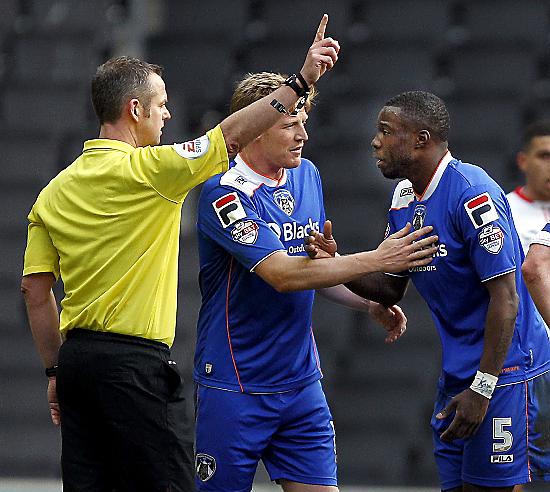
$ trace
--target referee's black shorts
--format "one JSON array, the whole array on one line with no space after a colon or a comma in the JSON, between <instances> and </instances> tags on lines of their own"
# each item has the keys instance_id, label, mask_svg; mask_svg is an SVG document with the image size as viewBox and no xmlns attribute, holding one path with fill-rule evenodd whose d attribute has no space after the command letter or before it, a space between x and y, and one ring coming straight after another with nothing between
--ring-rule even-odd
<instances>
[{"instance_id":1,"label":"referee's black shorts","mask_svg":"<svg viewBox=\"0 0 550 492\"><path fill-rule=\"evenodd\" d=\"M173 492L194 491L193 436L183 393L183 381L175 364L170 358L169 348L164 344L135 337L73 329L60 349L57 376L57 391L61 414L62 448L62 471L64 492Z\"/></svg>"}]
</instances>

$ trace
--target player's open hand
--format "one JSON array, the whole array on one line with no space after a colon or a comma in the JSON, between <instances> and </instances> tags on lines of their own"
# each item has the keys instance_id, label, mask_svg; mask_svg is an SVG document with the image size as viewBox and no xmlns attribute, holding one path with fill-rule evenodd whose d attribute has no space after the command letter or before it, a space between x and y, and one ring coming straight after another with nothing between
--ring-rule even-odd
<instances>
[{"instance_id":1,"label":"player's open hand","mask_svg":"<svg viewBox=\"0 0 550 492\"><path fill-rule=\"evenodd\" d=\"M386 307L378 303L371 301L368 312L372 319L379 323L387 332L385 343L393 343L399 339L405 332L407 327L407 319L400 307L396 305L388 307Z\"/></svg>"},{"instance_id":2,"label":"player's open hand","mask_svg":"<svg viewBox=\"0 0 550 492\"><path fill-rule=\"evenodd\" d=\"M59 426L61 421L60 415L60 411L57 397L56 384L56 378L51 376L48 380L47 397L49 405L51 417L52 421L54 425Z\"/></svg>"},{"instance_id":3,"label":"player's open hand","mask_svg":"<svg viewBox=\"0 0 550 492\"><path fill-rule=\"evenodd\" d=\"M332 235L332 224L330 220L326 220L323 226L323 233L313 230L310 231L309 235L305 239L305 249L309 257L314 259L334 257L337 251L337 244Z\"/></svg>"},{"instance_id":4,"label":"player's open hand","mask_svg":"<svg viewBox=\"0 0 550 492\"><path fill-rule=\"evenodd\" d=\"M338 55L340 48L338 41L330 37L325 38L325 32L328 21L328 14L324 14L321 20L313 42L309 49L303 66L300 72L309 85L316 83L319 78L328 70L332 69L338 59Z\"/></svg>"},{"instance_id":5,"label":"player's open hand","mask_svg":"<svg viewBox=\"0 0 550 492\"><path fill-rule=\"evenodd\" d=\"M405 227L385 239L378 247L375 251L378 257L378 261L380 265L380 271L392 273L396 273L408 270L408 269L429 264L432 260L434 255L437 251L436 243L438 239L438 235L434 235L421 239L421 238L433 230L433 226L427 226L415 231L409 233L412 224L408 223Z\"/></svg>"},{"instance_id":6,"label":"player's open hand","mask_svg":"<svg viewBox=\"0 0 550 492\"><path fill-rule=\"evenodd\" d=\"M447 429L440 436L442 441L450 442L456 439L462 439L470 437L476 433L484 419L489 405L489 399L468 388L453 398L449 404L441 412L436 415L436 419L444 419L455 413L453 420Z\"/></svg>"}]
</instances>

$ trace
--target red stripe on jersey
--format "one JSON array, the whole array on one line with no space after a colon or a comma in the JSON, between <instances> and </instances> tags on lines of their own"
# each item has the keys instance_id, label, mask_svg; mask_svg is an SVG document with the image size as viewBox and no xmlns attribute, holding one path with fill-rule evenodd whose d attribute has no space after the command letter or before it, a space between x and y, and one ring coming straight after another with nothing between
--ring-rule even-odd
<instances>
[{"instance_id":1,"label":"red stripe on jersey","mask_svg":"<svg viewBox=\"0 0 550 492\"><path fill-rule=\"evenodd\" d=\"M220 208L230 202L234 200L235 200L236 196L233 194L231 194L219 200L215 203L216 208Z\"/></svg>"},{"instance_id":2,"label":"red stripe on jersey","mask_svg":"<svg viewBox=\"0 0 550 492\"><path fill-rule=\"evenodd\" d=\"M529 419L528 404L529 400L528 393L529 387L527 381L524 382L525 388L525 402L526 424L526 449L529 449ZM527 460L528 478L530 482L532 480L531 471L531 466L529 453L527 453Z\"/></svg>"},{"instance_id":3,"label":"red stripe on jersey","mask_svg":"<svg viewBox=\"0 0 550 492\"><path fill-rule=\"evenodd\" d=\"M485 195L486 196L481 196L478 198L468 203L467 205L469 209L472 209L488 201L488 197Z\"/></svg>"}]
</instances>

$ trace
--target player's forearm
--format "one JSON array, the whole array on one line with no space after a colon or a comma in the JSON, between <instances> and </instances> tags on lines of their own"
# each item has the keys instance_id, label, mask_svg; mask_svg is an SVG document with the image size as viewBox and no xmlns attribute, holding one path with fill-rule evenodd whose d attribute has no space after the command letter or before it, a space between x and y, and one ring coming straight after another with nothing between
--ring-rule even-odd
<instances>
[{"instance_id":1,"label":"player's forearm","mask_svg":"<svg viewBox=\"0 0 550 492\"><path fill-rule=\"evenodd\" d=\"M498 377L503 367L513 336L518 308L518 298L514 288L513 290L504 290L499 292L499 295L491 295L486 318L483 353L480 362L479 371L491 374Z\"/></svg>"},{"instance_id":2,"label":"player's forearm","mask_svg":"<svg viewBox=\"0 0 550 492\"><path fill-rule=\"evenodd\" d=\"M293 107L299 98L292 88L285 86L281 86L269 95L232 114L222 121L220 125L223 133L229 155L234 156L243 148L255 138L270 128L281 118L282 114L269 104L274 98L288 109Z\"/></svg>"},{"instance_id":3,"label":"player's forearm","mask_svg":"<svg viewBox=\"0 0 550 492\"><path fill-rule=\"evenodd\" d=\"M548 326L550 326L550 273L546 273L544 277L540 277L527 284L528 288L534 302L539 312Z\"/></svg>"},{"instance_id":4,"label":"player's forearm","mask_svg":"<svg viewBox=\"0 0 550 492\"><path fill-rule=\"evenodd\" d=\"M343 285L336 285L336 286L318 290L319 294L332 302L356 311L368 311L371 304L371 301L355 294Z\"/></svg>"},{"instance_id":5,"label":"player's forearm","mask_svg":"<svg viewBox=\"0 0 550 492\"><path fill-rule=\"evenodd\" d=\"M29 291L23 287L22 290L26 304L28 319L34 341L44 366L45 367L51 367L57 364L58 354L62 341L59 329L59 316L54 296L51 290L46 294Z\"/></svg>"},{"instance_id":6,"label":"player's forearm","mask_svg":"<svg viewBox=\"0 0 550 492\"><path fill-rule=\"evenodd\" d=\"M365 274L380 270L380 263L376 251L369 251L346 256L316 260L312 260L306 257L298 256L290 256L282 252L276 253L262 262L254 271L279 292L289 292L303 290L320 289L344 283L361 278Z\"/></svg>"},{"instance_id":7,"label":"player's forearm","mask_svg":"<svg viewBox=\"0 0 550 492\"><path fill-rule=\"evenodd\" d=\"M405 294L408 282L406 278L394 277L378 272L368 274L357 280L347 283L346 287L359 296L379 303L387 307L395 304L401 300Z\"/></svg>"}]
</instances>

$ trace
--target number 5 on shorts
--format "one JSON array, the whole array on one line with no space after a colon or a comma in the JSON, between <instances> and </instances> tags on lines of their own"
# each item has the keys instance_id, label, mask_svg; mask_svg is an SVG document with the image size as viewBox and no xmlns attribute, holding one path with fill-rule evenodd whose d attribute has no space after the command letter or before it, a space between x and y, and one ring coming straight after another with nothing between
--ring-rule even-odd
<instances>
[{"instance_id":1,"label":"number 5 on shorts","mask_svg":"<svg viewBox=\"0 0 550 492\"><path fill-rule=\"evenodd\" d=\"M511 432L507 430L504 430L504 427L510 427L512 424L512 420L509 416L508 418L493 418L493 438L495 441L499 440L502 442L493 442L493 452L505 452L511 449L513 441L513 436Z\"/></svg>"}]
</instances>

